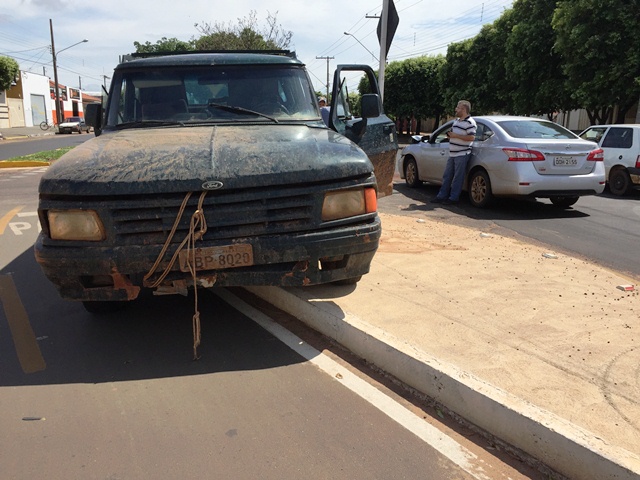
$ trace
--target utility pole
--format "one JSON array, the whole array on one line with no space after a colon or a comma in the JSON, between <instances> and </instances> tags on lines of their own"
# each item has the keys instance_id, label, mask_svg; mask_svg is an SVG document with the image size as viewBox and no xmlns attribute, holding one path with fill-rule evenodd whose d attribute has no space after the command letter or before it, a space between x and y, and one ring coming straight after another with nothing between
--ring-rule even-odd
<instances>
[{"instance_id":1,"label":"utility pole","mask_svg":"<svg viewBox=\"0 0 640 480\"><path fill-rule=\"evenodd\" d=\"M327 61L327 67L326 94L327 104L329 104L329 61L330 59L334 59L334 57L324 56L316 56L316 59L326 59Z\"/></svg>"},{"instance_id":2,"label":"utility pole","mask_svg":"<svg viewBox=\"0 0 640 480\"><path fill-rule=\"evenodd\" d=\"M59 87L57 69L57 62L55 50L54 36L53 31L52 21L50 18L51 51L53 60L54 80L54 98L56 109L56 118L58 126L61 122L61 103L59 97Z\"/></svg>"}]
</instances>

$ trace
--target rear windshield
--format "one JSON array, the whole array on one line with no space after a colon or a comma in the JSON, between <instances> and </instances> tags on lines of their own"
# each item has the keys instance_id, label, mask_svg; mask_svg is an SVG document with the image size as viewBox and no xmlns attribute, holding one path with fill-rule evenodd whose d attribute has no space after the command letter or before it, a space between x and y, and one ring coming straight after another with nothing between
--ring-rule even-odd
<instances>
[{"instance_id":1,"label":"rear windshield","mask_svg":"<svg viewBox=\"0 0 640 480\"><path fill-rule=\"evenodd\" d=\"M263 116L250 114L254 112L274 118L279 121L319 119L319 113L314 93L304 69L290 66L266 66L262 65L234 66L206 66L161 68L157 67L137 70L124 70L115 75L108 113L107 126L116 126L139 122L156 122L161 121L185 123L208 121L228 122L249 121L269 121Z\"/></svg>"},{"instance_id":2,"label":"rear windshield","mask_svg":"<svg viewBox=\"0 0 640 480\"><path fill-rule=\"evenodd\" d=\"M555 123L541 120L530 119L525 121L507 120L497 122L510 136L515 138L536 139L574 139L579 138L574 133Z\"/></svg>"}]
</instances>

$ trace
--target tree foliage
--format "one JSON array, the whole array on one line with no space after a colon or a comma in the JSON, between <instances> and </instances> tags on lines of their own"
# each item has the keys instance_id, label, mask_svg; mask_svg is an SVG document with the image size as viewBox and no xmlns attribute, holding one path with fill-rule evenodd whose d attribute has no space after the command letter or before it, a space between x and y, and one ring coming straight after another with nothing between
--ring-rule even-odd
<instances>
[{"instance_id":1,"label":"tree foliage","mask_svg":"<svg viewBox=\"0 0 640 480\"><path fill-rule=\"evenodd\" d=\"M268 13L265 27L260 29L255 11L251 11L247 17L239 18L236 25L230 22L226 24L218 22L211 23L207 22L197 23L194 26L200 35L186 41L175 38L163 38L154 43L148 41L143 44L135 40L136 53L155 53L185 51L222 50L266 50L287 49L290 45L293 33L285 30L277 23L277 14Z\"/></svg>"},{"instance_id":2,"label":"tree foliage","mask_svg":"<svg viewBox=\"0 0 640 480\"><path fill-rule=\"evenodd\" d=\"M153 44L147 41L144 45L134 40L134 46L136 49L136 53L159 53L164 52L187 51L194 50L193 41L183 41L173 38L168 39L165 37Z\"/></svg>"},{"instance_id":3,"label":"tree foliage","mask_svg":"<svg viewBox=\"0 0 640 480\"><path fill-rule=\"evenodd\" d=\"M563 70L567 77L567 82L578 105L588 110L591 123L611 122L614 105L619 105L619 115L615 122L621 122L629 108L638 101L640 94L640 39L638 35L638 13L640 9L640 0L560 0L553 15L552 24L557 36L555 47L557 51L563 58Z\"/></svg>"},{"instance_id":4,"label":"tree foliage","mask_svg":"<svg viewBox=\"0 0 640 480\"><path fill-rule=\"evenodd\" d=\"M512 11L502 16L511 16L510 22L511 27L507 34L504 52L505 72L509 81L509 99L514 114L546 114L550 119L555 111L574 109L577 105L573 99L562 67L564 59L554 48L556 33L552 26L552 19L557 0L521 0L514 3Z\"/></svg>"},{"instance_id":5,"label":"tree foliage","mask_svg":"<svg viewBox=\"0 0 640 480\"><path fill-rule=\"evenodd\" d=\"M0 91L8 90L12 85L16 78L19 73L19 65L13 58L4 56L0 56Z\"/></svg>"},{"instance_id":6,"label":"tree foliage","mask_svg":"<svg viewBox=\"0 0 640 480\"><path fill-rule=\"evenodd\" d=\"M195 50L264 50L287 49L290 44L293 33L285 30L277 22L277 14L268 13L267 20L267 26L260 31L255 11L251 11L249 16L238 19L237 25L216 22L212 23L205 22L195 25L201 36L194 40Z\"/></svg>"},{"instance_id":7,"label":"tree foliage","mask_svg":"<svg viewBox=\"0 0 640 480\"><path fill-rule=\"evenodd\" d=\"M413 58L400 62L391 62L385 71L385 93L384 100L386 109L398 118L405 117L434 117L437 124L443 111L441 94L442 90L439 76L439 72L445 60L443 55L437 56L425 56Z\"/></svg>"}]
</instances>

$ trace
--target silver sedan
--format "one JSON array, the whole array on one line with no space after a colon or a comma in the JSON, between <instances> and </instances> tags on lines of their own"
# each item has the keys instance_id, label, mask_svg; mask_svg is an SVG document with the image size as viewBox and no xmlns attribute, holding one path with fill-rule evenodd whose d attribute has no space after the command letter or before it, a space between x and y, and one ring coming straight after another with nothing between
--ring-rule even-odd
<instances>
[{"instance_id":1,"label":"silver sedan","mask_svg":"<svg viewBox=\"0 0 640 480\"><path fill-rule=\"evenodd\" d=\"M593 142L583 140L570 131L557 124L546 120L529 117L503 116L476 116L477 131L464 185L472 205L482 207L489 205L494 197L548 198L556 206L566 208L576 203L580 196L601 194L605 186L605 171L603 161L603 151ZM406 146L398 159L396 167L401 176L409 186L415 187L424 182L440 184L449 154L448 132L453 122L449 121L427 137L414 137L416 143Z\"/></svg>"}]
</instances>

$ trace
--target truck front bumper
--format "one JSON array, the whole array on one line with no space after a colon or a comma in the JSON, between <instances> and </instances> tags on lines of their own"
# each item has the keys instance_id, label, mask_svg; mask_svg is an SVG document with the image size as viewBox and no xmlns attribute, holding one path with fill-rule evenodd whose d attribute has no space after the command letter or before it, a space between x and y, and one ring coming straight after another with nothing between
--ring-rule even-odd
<instances>
[{"instance_id":1,"label":"truck front bumper","mask_svg":"<svg viewBox=\"0 0 640 480\"><path fill-rule=\"evenodd\" d=\"M177 261L157 288L158 293L185 293L187 288L196 286L278 286L289 287L313 285L357 278L367 273L378 246L381 234L380 218L376 216L374 220L363 224L340 227L329 230L304 233L234 239L234 243L251 244L253 251L254 265L234 268L198 271L194 279L192 274L180 271ZM141 289L150 285L167 268L176 246L172 246L161 261L156 274L146 281L142 279L153 266L162 249L162 245L126 246L105 247L92 245L88 242L75 246L56 246L41 233L35 245L35 256L47 278L56 286L61 296L66 299L88 301L123 301L136 299ZM224 242L209 243L201 242L196 247L223 246Z\"/></svg>"}]
</instances>

